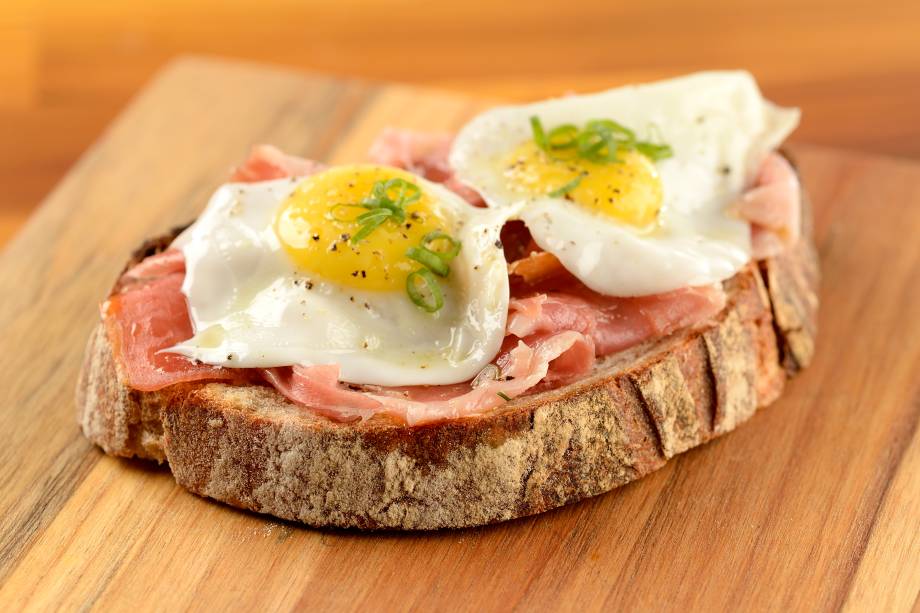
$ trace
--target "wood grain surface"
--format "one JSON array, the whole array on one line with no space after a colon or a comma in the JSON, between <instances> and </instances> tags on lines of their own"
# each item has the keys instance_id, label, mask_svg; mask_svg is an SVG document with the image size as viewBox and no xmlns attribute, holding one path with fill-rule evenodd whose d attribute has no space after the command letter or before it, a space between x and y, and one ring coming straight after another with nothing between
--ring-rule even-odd
<instances>
[{"instance_id":1,"label":"wood grain surface","mask_svg":"<svg viewBox=\"0 0 920 613\"><path fill-rule=\"evenodd\" d=\"M742 67L753 71L770 99L803 107L806 119L796 138L801 141L920 158L920 1L907 0L679 0L534 2L530 0L390 0L156 0L3 0L0 6L0 244L4 243L100 132L158 68L180 53L212 54L283 64L301 69L434 86L505 99L529 99L664 77L701 69Z\"/></svg>"},{"instance_id":2,"label":"wood grain surface","mask_svg":"<svg viewBox=\"0 0 920 613\"><path fill-rule=\"evenodd\" d=\"M104 295L130 249L145 237L195 216L211 191L254 142L265 141L330 162L361 159L371 138L385 125L451 130L485 103L434 91L315 78L254 66L188 59L163 72L89 150L0 256L0 367L7 377L0 398L0 610L63 608L138 609L166 608L279 610L339 607L346 609L486 610L555 608L573 610L907 610L916 605L920 583L920 384L920 163L806 146L793 148L815 204L817 236L824 274L819 344L814 364L791 383L783 397L732 434L672 460L662 470L617 491L542 515L479 529L425 534L373 534L313 530L236 510L189 494L175 484L167 468L107 457L83 439L74 421L73 387L86 337L96 321L96 301Z\"/></svg>"}]
</instances>

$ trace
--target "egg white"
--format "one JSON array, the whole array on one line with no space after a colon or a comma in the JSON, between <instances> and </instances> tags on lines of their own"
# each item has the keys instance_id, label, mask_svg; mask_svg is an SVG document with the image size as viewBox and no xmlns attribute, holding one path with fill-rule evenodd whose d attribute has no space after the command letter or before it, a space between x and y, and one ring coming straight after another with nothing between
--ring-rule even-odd
<instances>
[{"instance_id":1,"label":"egg white","mask_svg":"<svg viewBox=\"0 0 920 613\"><path fill-rule=\"evenodd\" d=\"M341 381L388 386L455 383L471 379L496 355L503 340L509 300L507 266L498 243L500 228L512 211L475 209L447 189L419 178L418 183L458 225L448 231L463 242L461 252L451 263L450 283L441 283L445 306L435 314L426 313L411 302L404 290L396 292L364 291L332 283L315 274L298 271L280 244L272 226L277 207L297 188L298 180L285 179L247 184L225 184L215 192L202 216L173 243L184 252L187 272L182 289L187 298L195 335L169 350L208 364L244 368L338 363Z\"/></svg>"},{"instance_id":2,"label":"egg white","mask_svg":"<svg viewBox=\"0 0 920 613\"><path fill-rule=\"evenodd\" d=\"M533 104L495 108L476 117L461 130L453 144L449 160L459 180L480 192L491 207L524 206L521 215L538 246L553 253L568 270L594 291L613 296L636 296L660 293L692 285L704 285L729 278L750 260L750 226L728 211L755 175L766 154L775 149L798 124L799 110L776 107L762 97L752 76L743 70L701 73L645 85L623 87L592 95L572 96ZM538 116L547 130L567 122L581 126L591 119L612 119L634 130L643 139L659 138L673 148L674 156L656 163L664 194L658 229L647 233L612 218L593 213L561 197L524 196L512 189L504 176L500 160L522 142L532 139L530 116Z\"/></svg>"}]
</instances>

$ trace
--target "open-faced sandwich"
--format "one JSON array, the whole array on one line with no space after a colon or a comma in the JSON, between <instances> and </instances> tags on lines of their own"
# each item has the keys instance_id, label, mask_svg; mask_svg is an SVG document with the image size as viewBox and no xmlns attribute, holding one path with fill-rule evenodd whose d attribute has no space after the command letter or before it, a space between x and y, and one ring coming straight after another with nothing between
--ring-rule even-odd
<instances>
[{"instance_id":1,"label":"open-faced sandwich","mask_svg":"<svg viewBox=\"0 0 920 613\"><path fill-rule=\"evenodd\" d=\"M197 222L145 243L132 257L101 306L101 321L91 336L76 398L85 435L110 454L168 461L176 480L191 491L241 507L319 526L419 529L478 525L535 513L610 490L658 468L673 456L732 429L780 395L787 377L808 363L813 349L817 272L804 196L795 169L777 148L797 124L800 113L765 102L750 74L713 71L662 82L489 110L470 121L455 136L386 130L372 146L369 161L333 168L262 145L214 193Z\"/></svg>"}]
</instances>

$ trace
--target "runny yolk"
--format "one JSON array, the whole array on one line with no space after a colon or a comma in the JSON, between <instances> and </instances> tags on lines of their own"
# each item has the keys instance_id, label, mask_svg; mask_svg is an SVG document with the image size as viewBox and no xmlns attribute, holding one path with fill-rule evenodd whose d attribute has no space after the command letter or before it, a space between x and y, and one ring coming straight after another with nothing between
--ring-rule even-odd
<instances>
[{"instance_id":1,"label":"runny yolk","mask_svg":"<svg viewBox=\"0 0 920 613\"><path fill-rule=\"evenodd\" d=\"M533 141L527 141L500 160L509 187L515 191L530 196L546 196L581 177L580 181L563 195L558 195L587 209L642 229L653 227L661 208L663 199L662 184L653 160L634 150L618 151L617 162L599 163L580 158L570 149L548 154Z\"/></svg>"},{"instance_id":2,"label":"runny yolk","mask_svg":"<svg viewBox=\"0 0 920 613\"><path fill-rule=\"evenodd\" d=\"M433 197L422 189L420 199L405 207L405 221L398 224L392 219L388 219L365 238L354 244L350 239L362 226L354 219L369 210L359 206L335 206L340 205L357 205L370 195L376 182L399 178L420 186L415 175L396 169L370 165L353 165L333 168L305 179L281 206L276 214L274 228L283 248L299 269L340 285L368 290L405 292L406 278L410 273L419 268L419 264L406 256L406 249L419 245L424 235L436 230L449 231L447 220L439 210Z\"/></svg>"}]
</instances>

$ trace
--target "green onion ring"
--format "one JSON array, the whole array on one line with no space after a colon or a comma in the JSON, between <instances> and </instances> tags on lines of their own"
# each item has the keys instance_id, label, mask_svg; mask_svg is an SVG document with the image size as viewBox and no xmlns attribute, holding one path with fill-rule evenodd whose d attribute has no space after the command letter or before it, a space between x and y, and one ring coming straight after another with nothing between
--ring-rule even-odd
<instances>
[{"instance_id":1,"label":"green onion ring","mask_svg":"<svg viewBox=\"0 0 920 613\"><path fill-rule=\"evenodd\" d=\"M340 203L331 207L329 211L329 215L332 220L345 223L357 221L357 217L349 218L345 218L336 212L346 208L352 208L367 209L363 205Z\"/></svg>"},{"instance_id":2,"label":"green onion ring","mask_svg":"<svg viewBox=\"0 0 920 613\"><path fill-rule=\"evenodd\" d=\"M436 230L428 233L421 240L421 247L434 253L443 260L448 262L455 258L460 252L462 245L460 241L441 231ZM449 250L445 251L437 251L432 248L432 243L441 240L447 240L450 246Z\"/></svg>"},{"instance_id":3,"label":"green onion ring","mask_svg":"<svg viewBox=\"0 0 920 613\"><path fill-rule=\"evenodd\" d=\"M580 183L582 179L582 175L579 176L547 194L549 197L556 198L563 196L571 191L577 187Z\"/></svg>"},{"instance_id":4,"label":"green onion ring","mask_svg":"<svg viewBox=\"0 0 920 613\"><path fill-rule=\"evenodd\" d=\"M636 142L636 137L635 132L613 120L606 119L592 120L586 123L585 131L606 132L614 134L620 134L624 136L626 141L630 143Z\"/></svg>"},{"instance_id":5,"label":"green onion ring","mask_svg":"<svg viewBox=\"0 0 920 613\"><path fill-rule=\"evenodd\" d=\"M545 133L541 122L538 116L530 116L530 123L533 135L533 138L538 147L544 151L548 149L548 145Z\"/></svg>"},{"instance_id":6,"label":"green onion ring","mask_svg":"<svg viewBox=\"0 0 920 613\"><path fill-rule=\"evenodd\" d=\"M442 308L444 304L443 294L437 281L430 271L426 268L422 268L411 273L407 276L406 283L406 290L413 303L425 311L431 313L436 312ZM428 293L427 298L423 295L418 286L418 282L421 282Z\"/></svg>"},{"instance_id":7,"label":"green onion ring","mask_svg":"<svg viewBox=\"0 0 920 613\"><path fill-rule=\"evenodd\" d=\"M571 124L563 124L551 130L546 137L549 148L555 150L568 149L576 146L577 142L577 138L579 131L575 125Z\"/></svg>"},{"instance_id":8,"label":"green onion ring","mask_svg":"<svg viewBox=\"0 0 920 613\"><path fill-rule=\"evenodd\" d=\"M355 220L359 223L363 224L369 221L374 221L379 218L386 219L393 216L393 211L387 208L380 208L371 210L358 216Z\"/></svg>"},{"instance_id":9,"label":"green onion ring","mask_svg":"<svg viewBox=\"0 0 920 613\"><path fill-rule=\"evenodd\" d=\"M362 240L372 233L375 229L384 223L388 219L389 215L384 216L378 216L372 219L365 221L356 233L351 237L350 241L353 245Z\"/></svg>"},{"instance_id":10,"label":"green onion ring","mask_svg":"<svg viewBox=\"0 0 920 613\"><path fill-rule=\"evenodd\" d=\"M436 274L442 277L446 277L450 273L450 268L447 262L436 253L426 248L413 246L406 249L406 256L422 264Z\"/></svg>"}]
</instances>

